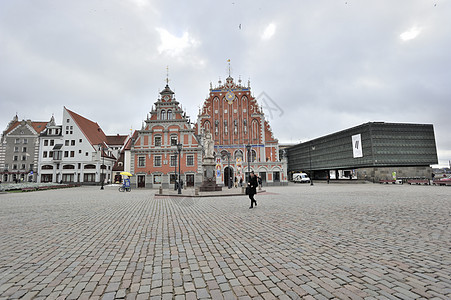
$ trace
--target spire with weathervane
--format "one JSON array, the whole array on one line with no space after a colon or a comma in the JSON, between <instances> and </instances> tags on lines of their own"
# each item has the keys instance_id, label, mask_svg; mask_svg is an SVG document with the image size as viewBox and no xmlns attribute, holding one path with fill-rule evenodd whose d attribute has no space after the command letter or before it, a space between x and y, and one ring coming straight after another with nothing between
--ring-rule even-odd
<instances>
[{"instance_id":1,"label":"spire with weathervane","mask_svg":"<svg viewBox=\"0 0 451 300\"><path fill-rule=\"evenodd\" d=\"M164 89L160 92L161 98L163 102L169 102L173 100L173 98L174 92L170 89L169 84L169 74L168 67L167 65L167 70L166 85Z\"/></svg>"}]
</instances>

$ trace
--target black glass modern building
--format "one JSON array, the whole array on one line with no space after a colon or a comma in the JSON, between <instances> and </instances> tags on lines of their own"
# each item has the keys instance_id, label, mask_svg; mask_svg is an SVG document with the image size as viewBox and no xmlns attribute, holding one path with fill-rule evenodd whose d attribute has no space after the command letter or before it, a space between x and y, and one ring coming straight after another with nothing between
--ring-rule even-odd
<instances>
[{"instance_id":1,"label":"black glass modern building","mask_svg":"<svg viewBox=\"0 0 451 300\"><path fill-rule=\"evenodd\" d=\"M377 122L370 122L293 146L287 149L288 163L288 175L298 172L305 172L311 174L315 179L340 178L365 179L371 181L376 181L396 178L431 178L432 171L431 165L438 163L436 145L433 125L426 124L391 123Z\"/></svg>"}]
</instances>

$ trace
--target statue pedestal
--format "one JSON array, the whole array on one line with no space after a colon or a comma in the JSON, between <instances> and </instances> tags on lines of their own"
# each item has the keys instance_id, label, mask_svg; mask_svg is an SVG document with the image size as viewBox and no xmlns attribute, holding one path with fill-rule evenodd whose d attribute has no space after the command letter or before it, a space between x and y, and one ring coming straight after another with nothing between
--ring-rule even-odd
<instances>
[{"instance_id":1,"label":"statue pedestal","mask_svg":"<svg viewBox=\"0 0 451 300\"><path fill-rule=\"evenodd\" d=\"M216 182L215 166L215 162L214 158L204 158L203 163L202 161L203 175L203 181L200 187L200 191L202 192L211 191L222 191L222 187L217 185Z\"/></svg>"}]
</instances>

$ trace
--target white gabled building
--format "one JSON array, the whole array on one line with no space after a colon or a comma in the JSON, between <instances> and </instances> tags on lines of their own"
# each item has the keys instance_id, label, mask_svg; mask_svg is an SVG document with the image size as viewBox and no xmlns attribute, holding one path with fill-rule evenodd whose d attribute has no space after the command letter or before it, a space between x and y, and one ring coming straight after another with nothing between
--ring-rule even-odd
<instances>
[{"instance_id":1,"label":"white gabled building","mask_svg":"<svg viewBox=\"0 0 451 300\"><path fill-rule=\"evenodd\" d=\"M40 137L38 172L39 171L38 182L54 182L90 184L99 184L102 180L107 183L112 181L112 170L115 163L116 159L107 143L107 137L98 124L75 113L64 107L63 112L63 120L61 125L56 125L53 116Z\"/></svg>"}]
</instances>

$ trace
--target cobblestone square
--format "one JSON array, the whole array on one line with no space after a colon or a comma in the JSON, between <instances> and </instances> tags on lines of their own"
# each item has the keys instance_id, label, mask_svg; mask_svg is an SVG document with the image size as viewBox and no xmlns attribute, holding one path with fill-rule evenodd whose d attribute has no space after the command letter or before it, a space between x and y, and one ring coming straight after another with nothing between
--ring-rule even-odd
<instances>
[{"instance_id":1,"label":"cobblestone square","mask_svg":"<svg viewBox=\"0 0 451 300\"><path fill-rule=\"evenodd\" d=\"M450 227L451 187L365 184L333 184L315 183L315 185L290 185L286 187L266 187L266 192L255 195L259 206L250 210L248 196L198 198L155 197L156 190L134 190L129 193L119 193L115 187L86 187L0 195L0 299L328 299L449 299L451 295L451 232Z\"/></svg>"}]
</instances>

